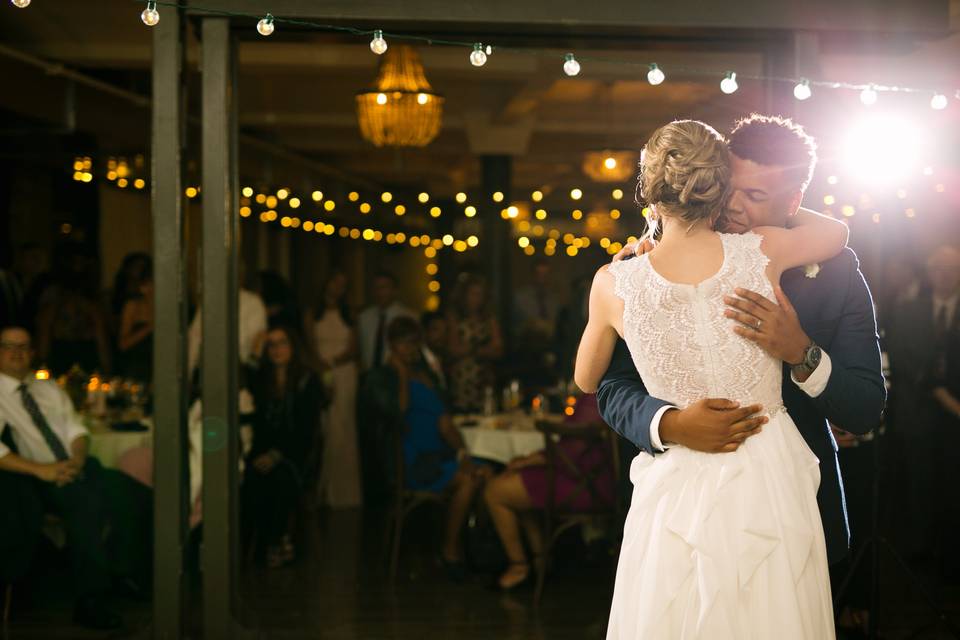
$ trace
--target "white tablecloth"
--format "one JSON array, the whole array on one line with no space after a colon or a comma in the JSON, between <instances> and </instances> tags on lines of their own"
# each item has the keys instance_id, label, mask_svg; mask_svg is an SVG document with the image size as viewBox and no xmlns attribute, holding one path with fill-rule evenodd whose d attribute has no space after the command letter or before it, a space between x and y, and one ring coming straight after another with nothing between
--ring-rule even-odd
<instances>
[{"instance_id":1,"label":"white tablecloth","mask_svg":"<svg viewBox=\"0 0 960 640\"><path fill-rule=\"evenodd\" d=\"M487 459L506 464L516 457L524 456L543 449L545 445L544 435L535 429L535 418L522 413L514 413L489 416L458 416L453 420L463 437L467 449L471 456Z\"/></svg>"},{"instance_id":2,"label":"white tablecloth","mask_svg":"<svg viewBox=\"0 0 960 640\"><path fill-rule=\"evenodd\" d=\"M97 458L103 467L110 468L117 468L120 458L131 449L144 446L152 446L153 440L152 426L147 419L143 423L149 428L145 431L135 432L116 431L110 428L104 421L84 416L84 422L90 432L90 445L89 454Z\"/></svg>"}]
</instances>

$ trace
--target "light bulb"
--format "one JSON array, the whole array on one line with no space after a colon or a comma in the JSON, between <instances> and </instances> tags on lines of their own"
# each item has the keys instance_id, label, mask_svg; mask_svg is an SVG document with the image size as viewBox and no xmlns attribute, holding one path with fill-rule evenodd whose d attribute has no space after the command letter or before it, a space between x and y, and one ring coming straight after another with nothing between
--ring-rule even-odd
<instances>
[{"instance_id":1,"label":"light bulb","mask_svg":"<svg viewBox=\"0 0 960 640\"><path fill-rule=\"evenodd\" d=\"M940 110L945 109L948 103L947 97L943 94L937 93L932 97L930 104L932 108L936 110Z\"/></svg>"},{"instance_id":2,"label":"light bulb","mask_svg":"<svg viewBox=\"0 0 960 640\"><path fill-rule=\"evenodd\" d=\"M651 63L649 69L647 76L648 82L652 85L660 85L665 79L665 73L660 69L656 63Z\"/></svg>"},{"instance_id":3,"label":"light bulb","mask_svg":"<svg viewBox=\"0 0 960 640\"><path fill-rule=\"evenodd\" d=\"M260 20L257 25L257 31L263 36L270 36L274 31L274 19L272 15L268 13L265 17Z\"/></svg>"},{"instance_id":4,"label":"light bulb","mask_svg":"<svg viewBox=\"0 0 960 640\"><path fill-rule=\"evenodd\" d=\"M478 43L474 43L473 50L470 54L469 59L472 65L478 67L483 66L487 60L487 54L484 52L482 44Z\"/></svg>"},{"instance_id":5,"label":"light bulb","mask_svg":"<svg viewBox=\"0 0 960 640\"><path fill-rule=\"evenodd\" d=\"M388 45L385 39L384 40L382 30L375 30L373 38L370 43L370 50L377 55L381 55L387 51Z\"/></svg>"},{"instance_id":6,"label":"light bulb","mask_svg":"<svg viewBox=\"0 0 960 640\"><path fill-rule=\"evenodd\" d=\"M720 84L721 91L726 94L731 94L738 90L738 84L736 80L736 72L728 72Z\"/></svg>"},{"instance_id":7,"label":"light bulb","mask_svg":"<svg viewBox=\"0 0 960 640\"><path fill-rule=\"evenodd\" d=\"M565 55L565 61L562 67L567 76L575 76L579 74L581 68L579 63L571 52Z\"/></svg>"},{"instance_id":8,"label":"light bulb","mask_svg":"<svg viewBox=\"0 0 960 640\"><path fill-rule=\"evenodd\" d=\"M147 3L147 7L141 14L141 18L144 24L151 27L157 25L160 19L159 13L156 8L156 2L151 1ZM24 0L14 0L14 4L21 6L18 2L24 2ZM24 8L31 0L26 0L26 4L23 4Z\"/></svg>"},{"instance_id":9,"label":"light bulb","mask_svg":"<svg viewBox=\"0 0 960 640\"><path fill-rule=\"evenodd\" d=\"M31 4L31 0L11 0L12 4L17 7L22 9L27 7Z\"/></svg>"},{"instance_id":10,"label":"light bulb","mask_svg":"<svg viewBox=\"0 0 960 640\"><path fill-rule=\"evenodd\" d=\"M812 93L809 84L809 80L803 78L794 88L794 95L797 100L803 101L811 97Z\"/></svg>"},{"instance_id":11,"label":"light bulb","mask_svg":"<svg viewBox=\"0 0 960 640\"><path fill-rule=\"evenodd\" d=\"M864 106L870 106L876 103L877 99L877 93L872 84L861 90L860 96L860 100Z\"/></svg>"},{"instance_id":12,"label":"light bulb","mask_svg":"<svg viewBox=\"0 0 960 640\"><path fill-rule=\"evenodd\" d=\"M609 170L614 170L617 166L617 162L615 158L611 156L605 158L603 163L605 168Z\"/></svg>"}]
</instances>

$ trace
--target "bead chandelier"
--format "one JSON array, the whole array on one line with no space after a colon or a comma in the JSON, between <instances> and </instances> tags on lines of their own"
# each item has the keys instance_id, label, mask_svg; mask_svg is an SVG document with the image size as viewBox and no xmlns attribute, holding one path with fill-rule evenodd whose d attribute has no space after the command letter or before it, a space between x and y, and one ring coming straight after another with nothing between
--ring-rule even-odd
<instances>
[{"instance_id":1,"label":"bead chandelier","mask_svg":"<svg viewBox=\"0 0 960 640\"><path fill-rule=\"evenodd\" d=\"M356 96L358 120L362 136L377 146L422 147L430 143L440 132L444 98L434 92L426 77L419 56L411 46L395 45L385 51L372 87Z\"/></svg>"}]
</instances>

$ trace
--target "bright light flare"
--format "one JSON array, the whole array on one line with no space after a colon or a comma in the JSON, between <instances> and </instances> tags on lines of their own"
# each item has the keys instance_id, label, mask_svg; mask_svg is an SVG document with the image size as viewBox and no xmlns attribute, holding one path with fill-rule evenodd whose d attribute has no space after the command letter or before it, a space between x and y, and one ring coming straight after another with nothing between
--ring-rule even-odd
<instances>
[{"instance_id":1,"label":"bright light flare","mask_svg":"<svg viewBox=\"0 0 960 640\"><path fill-rule=\"evenodd\" d=\"M865 182L873 183L879 186L899 179L917 170L925 164L923 156L927 149L926 132L915 124L903 118L890 115L878 115L865 118L851 128L844 142L844 160L850 172Z\"/></svg>"}]
</instances>

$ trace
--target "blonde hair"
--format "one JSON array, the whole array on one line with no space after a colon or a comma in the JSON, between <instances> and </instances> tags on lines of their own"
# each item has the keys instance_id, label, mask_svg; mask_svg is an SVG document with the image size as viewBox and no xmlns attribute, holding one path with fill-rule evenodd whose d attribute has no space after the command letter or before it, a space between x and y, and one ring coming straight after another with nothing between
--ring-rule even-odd
<instances>
[{"instance_id":1,"label":"blonde hair","mask_svg":"<svg viewBox=\"0 0 960 640\"><path fill-rule=\"evenodd\" d=\"M675 216L692 224L705 219L714 220L725 210L731 193L729 151L724 137L707 124L693 120L677 120L661 127L653 133L643 149L638 188L641 200L652 207L658 216ZM652 237L657 225L655 215L648 217L648 236Z\"/></svg>"}]
</instances>

